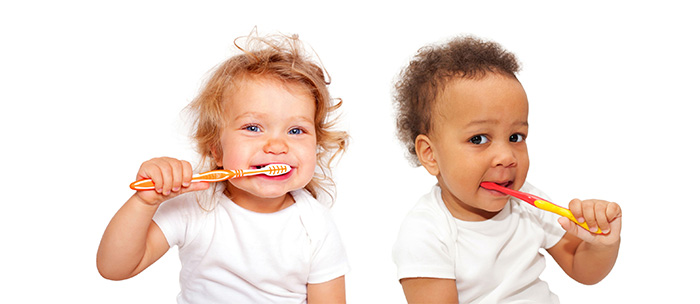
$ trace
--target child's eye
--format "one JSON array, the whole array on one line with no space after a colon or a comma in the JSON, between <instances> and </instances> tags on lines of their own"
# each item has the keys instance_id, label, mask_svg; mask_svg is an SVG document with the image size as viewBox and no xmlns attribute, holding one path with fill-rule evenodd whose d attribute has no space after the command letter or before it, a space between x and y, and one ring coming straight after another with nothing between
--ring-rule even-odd
<instances>
[{"instance_id":1,"label":"child's eye","mask_svg":"<svg viewBox=\"0 0 700 304\"><path fill-rule=\"evenodd\" d=\"M259 126L255 125L247 125L243 128L246 130L252 132L259 132L261 131Z\"/></svg>"},{"instance_id":2,"label":"child's eye","mask_svg":"<svg viewBox=\"0 0 700 304\"><path fill-rule=\"evenodd\" d=\"M305 131L300 128L293 128L288 131L288 134L295 135L299 135L305 133L303 132Z\"/></svg>"},{"instance_id":3,"label":"child's eye","mask_svg":"<svg viewBox=\"0 0 700 304\"><path fill-rule=\"evenodd\" d=\"M469 142L473 144L480 145L489 142L488 138L484 135L478 135L469 139Z\"/></svg>"},{"instance_id":4,"label":"child's eye","mask_svg":"<svg viewBox=\"0 0 700 304\"><path fill-rule=\"evenodd\" d=\"M521 134L512 134L509 139L510 142L521 142L525 140L525 136Z\"/></svg>"}]
</instances>

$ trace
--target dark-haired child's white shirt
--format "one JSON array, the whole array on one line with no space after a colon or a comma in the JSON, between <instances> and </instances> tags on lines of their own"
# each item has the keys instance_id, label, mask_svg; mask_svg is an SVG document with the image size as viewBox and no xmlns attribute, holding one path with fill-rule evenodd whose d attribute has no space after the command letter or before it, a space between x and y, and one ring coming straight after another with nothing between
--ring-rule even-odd
<instances>
[{"instance_id":1,"label":"dark-haired child's white shirt","mask_svg":"<svg viewBox=\"0 0 700 304\"><path fill-rule=\"evenodd\" d=\"M345 275L349 269L345 251L338 232L327 207L323 206L304 190L292 191L296 203L276 213L256 213L240 207L223 195L216 195L216 203L211 211L204 211L197 202L197 194L181 195L161 205L154 218L155 223L160 227L171 247L178 246L182 268L180 274L181 291L177 297L178 303L306 303L308 283L322 283Z\"/></svg>"},{"instance_id":2,"label":"dark-haired child's white shirt","mask_svg":"<svg viewBox=\"0 0 700 304\"><path fill-rule=\"evenodd\" d=\"M538 279L545 266L545 258L540 252L541 248L547 249L557 244L565 233L557 221L559 216L536 208L512 197L502 211L489 220L473 222L460 220L453 217L442 201L440 187L435 186L431 192L422 197L409 213L402 224L397 241L394 246L393 257L398 269L398 279L423 277L434 278L455 279L460 303L559 303L558 297L550 291L547 283ZM526 183L521 190L545 198L543 193Z\"/></svg>"}]
</instances>

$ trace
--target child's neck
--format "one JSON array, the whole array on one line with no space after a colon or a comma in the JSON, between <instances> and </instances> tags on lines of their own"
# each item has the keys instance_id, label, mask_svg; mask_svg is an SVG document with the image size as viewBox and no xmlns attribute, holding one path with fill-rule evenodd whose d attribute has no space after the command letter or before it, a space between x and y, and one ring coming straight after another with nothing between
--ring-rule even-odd
<instances>
[{"instance_id":1,"label":"child's neck","mask_svg":"<svg viewBox=\"0 0 700 304\"><path fill-rule=\"evenodd\" d=\"M233 187L228 187L223 193L236 204L245 209L258 213L272 213L280 211L294 204L295 202L291 194L287 193L279 197L273 198L262 198L240 190Z\"/></svg>"}]
</instances>

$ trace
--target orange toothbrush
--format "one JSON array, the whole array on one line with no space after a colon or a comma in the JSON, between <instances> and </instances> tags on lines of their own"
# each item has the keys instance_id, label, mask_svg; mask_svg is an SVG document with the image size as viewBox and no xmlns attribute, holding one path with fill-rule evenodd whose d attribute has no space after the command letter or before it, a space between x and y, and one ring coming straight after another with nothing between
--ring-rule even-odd
<instances>
[{"instance_id":1,"label":"orange toothbrush","mask_svg":"<svg viewBox=\"0 0 700 304\"><path fill-rule=\"evenodd\" d=\"M570 210L557 205L537 196L507 188L492 182L482 182L480 186L486 189L493 190L515 197L540 209L554 213L567 218L587 230L597 234L603 234L599 227L595 232L591 231L585 222L579 223Z\"/></svg>"},{"instance_id":2,"label":"orange toothbrush","mask_svg":"<svg viewBox=\"0 0 700 304\"><path fill-rule=\"evenodd\" d=\"M240 177L264 174L268 176L275 176L285 174L292 170L288 164L271 164L258 169L252 169L246 170L242 169L234 170L214 170L193 175L192 182L217 182ZM144 179L137 181L130 184L130 188L134 190L154 190L155 188L151 179Z\"/></svg>"}]
</instances>

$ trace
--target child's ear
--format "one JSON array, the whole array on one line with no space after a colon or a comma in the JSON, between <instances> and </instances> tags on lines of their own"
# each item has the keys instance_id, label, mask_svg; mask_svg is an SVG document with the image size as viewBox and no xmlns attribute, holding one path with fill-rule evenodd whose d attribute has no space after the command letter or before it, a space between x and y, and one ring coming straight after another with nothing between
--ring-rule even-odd
<instances>
[{"instance_id":1,"label":"child's ear","mask_svg":"<svg viewBox=\"0 0 700 304\"><path fill-rule=\"evenodd\" d=\"M221 148L219 143L217 143L210 146L210 152L213 159L215 160L218 167L222 167L222 156L221 158L222 153Z\"/></svg>"},{"instance_id":2,"label":"child's ear","mask_svg":"<svg viewBox=\"0 0 700 304\"><path fill-rule=\"evenodd\" d=\"M417 156L419 160L422 165L431 175L436 176L439 174L439 168L433 152L432 143L430 139L427 135L421 134L416 137L415 144L415 148Z\"/></svg>"}]
</instances>

